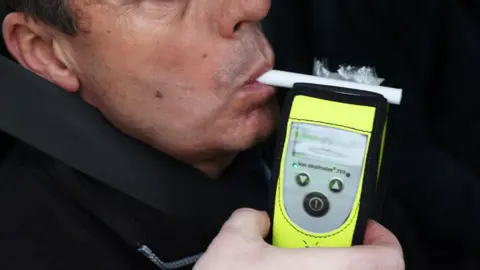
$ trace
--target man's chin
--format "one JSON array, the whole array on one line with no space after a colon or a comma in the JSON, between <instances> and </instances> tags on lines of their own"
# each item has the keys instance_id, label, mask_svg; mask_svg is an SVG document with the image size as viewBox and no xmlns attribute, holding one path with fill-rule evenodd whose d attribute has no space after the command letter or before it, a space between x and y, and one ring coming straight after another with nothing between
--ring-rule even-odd
<instances>
[{"instance_id":1,"label":"man's chin","mask_svg":"<svg viewBox=\"0 0 480 270\"><path fill-rule=\"evenodd\" d=\"M237 139L242 142L243 150L249 149L259 143L264 141L270 137L274 132L276 130L279 118L279 113L278 106L275 102L251 112L247 121L244 125L239 127L240 131L239 133L244 135Z\"/></svg>"}]
</instances>

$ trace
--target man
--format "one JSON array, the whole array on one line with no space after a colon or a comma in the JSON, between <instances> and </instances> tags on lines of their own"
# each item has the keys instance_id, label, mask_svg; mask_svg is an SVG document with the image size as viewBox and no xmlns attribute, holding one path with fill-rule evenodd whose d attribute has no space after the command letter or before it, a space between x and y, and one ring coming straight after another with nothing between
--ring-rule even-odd
<instances>
[{"instance_id":1,"label":"man","mask_svg":"<svg viewBox=\"0 0 480 270\"><path fill-rule=\"evenodd\" d=\"M17 12L10 13L3 22L3 36L9 52L19 64L71 93L79 92L84 101L95 107L119 130L203 172L213 180L250 184L260 190L265 185L266 176L256 145L267 138L274 128L277 115L274 89L255 82L256 78L273 66L273 54L257 23L268 13L270 1L201 0L197 1L108 1L25 0L8 2ZM196 269L345 269L354 266L358 269L403 269L401 246L392 234L376 223L370 222L365 237L366 246L347 249L317 249L283 250L268 246L262 239L268 233L269 221L265 215L252 209L237 210L225 224L218 235L198 220L182 220L170 217L128 196L110 188L25 145L19 145L1 167L0 209L8 218L0 224L1 269L154 269L158 267L165 269L191 268L199 256L187 257L207 250L196 265ZM266 198L266 192L251 192L243 187L246 196L257 196L258 202ZM138 250L126 243L137 242Z\"/></svg>"}]
</instances>

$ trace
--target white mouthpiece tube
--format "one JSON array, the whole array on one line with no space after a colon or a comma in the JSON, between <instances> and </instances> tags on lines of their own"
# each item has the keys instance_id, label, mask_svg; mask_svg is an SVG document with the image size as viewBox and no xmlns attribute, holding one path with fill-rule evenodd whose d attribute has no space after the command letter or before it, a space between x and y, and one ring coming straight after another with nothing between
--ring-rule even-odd
<instances>
[{"instance_id":1,"label":"white mouthpiece tube","mask_svg":"<svg viewBox=\"0 0 480 270\"><path fill-rule=\"evenodd\" d=\"M339 87L353 89L368 91L383 95L389 103L397 105L401 104L402 94L402 90L400 89L357 83L355 82L338 80L309 75L300 74L275 70L271 70L261 76L256 80L261 83L272 86L286 88L293 88L294 83L306 83Z\"/></svg>"}]
</instances>

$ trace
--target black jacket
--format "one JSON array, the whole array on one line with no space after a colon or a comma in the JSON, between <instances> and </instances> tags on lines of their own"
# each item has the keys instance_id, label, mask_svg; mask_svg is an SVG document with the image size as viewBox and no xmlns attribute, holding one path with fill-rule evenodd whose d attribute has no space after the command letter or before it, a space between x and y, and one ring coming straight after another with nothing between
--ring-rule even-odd
<instances>
[{"instance_id":1,"label":"black jacket","mask_svg":"<svg viewBox=\"0 0 480 270\"><path fill-rule=\"evenodd\" d=\"M163 269L156 265L159 261L151 261L150 251L161 261L169 264L161 265L166 269L191 269L195 261L188 258L203 253L219 230L219 226L213 226L209 219L215 217L216 213L196 219L186 219L169 216L127 195L100 183L29 146L19 143L0 165L0 270L25 269L54 270L56 269L91 270L116 269L120 270ZM266 187L267 183L264 168L256 151L252 150L241 154L225 174L222 180L237 188L239 192L249 197L251 203L242 206L265 210L267 202ZM186 262L185 267L175 268L181 265ZM138 185L143 185L140 178ZM264 205L263 209L257 205Z\"/></svg>"},{"instance_id":2,"label":"black jacket","mask_svg":"<svg viewBox=\"0 0 480 270\"><path fill-rule=\"evenodd\" d=\"M302 1L272 0L272 10L265 23L265 28L276 52L278 69L312 74L314 57L327 58L330 68L334 69L343 64L375 67L379 76L386 79L386 84L404 89L404 98L401 106L393 106L390 115L388 141L390 145L389 152L393 158L391 173L391 184L392 196L406 206L414 221L416 230L422 237L419 245L429 254L430 260L440 267L451 266L459 270L459 263L471 254L477 257L480 251L480 217L480 142L479 137L480 109L478 98L480 79L478 65L480 61L480 5L478 1L434 0L404 0L400 1L370 0L361 1L349 0L306 0ZM407 253L414 247L405 243L404 247Z\"/></svg>"}]
</instances>

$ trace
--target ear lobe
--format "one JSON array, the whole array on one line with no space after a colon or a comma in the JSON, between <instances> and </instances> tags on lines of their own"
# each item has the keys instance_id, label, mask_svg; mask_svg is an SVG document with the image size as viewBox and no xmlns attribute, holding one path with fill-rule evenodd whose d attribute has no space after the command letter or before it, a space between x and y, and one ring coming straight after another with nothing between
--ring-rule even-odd
<instances>
[{"instance_id":1,"label":"ear lobe","mask_svg":"<svg viewBox=\"0 0 480 270\"><path fill-rule=\"evenodd\" d=\"M56 44L53 37L46 28L49 27L35 20L27 18L23 13L10 13L5 19L3 25L3 31L5 43L12 56L24 67L48 80L69 92L74 92L78 90L80 85L77 77L64 58L59 58L59 48L55 48Z\"/></svg>"}]
</instances>

